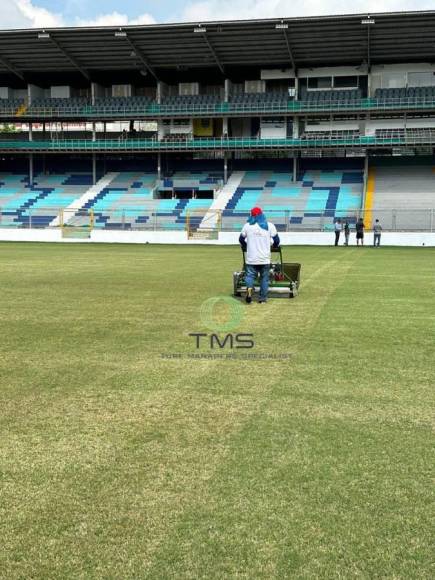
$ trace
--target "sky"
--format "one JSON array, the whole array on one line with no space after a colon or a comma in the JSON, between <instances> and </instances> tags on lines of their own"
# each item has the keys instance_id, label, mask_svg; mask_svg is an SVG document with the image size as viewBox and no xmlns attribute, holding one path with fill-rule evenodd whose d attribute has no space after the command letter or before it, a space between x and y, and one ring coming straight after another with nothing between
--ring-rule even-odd
<instances>
[{"instance_id":1,"label":"sky","mask_svg":"<svg viewBox=\"0 0 435 580\"><path fill-rule=\"evenodd\" d=\"M355 0L351 3L347 0L303 0L299 2L292 0L105 0L1 0L0 0L0 29L13 28L46 28L60 26L78 26L144 24L190 21L199 22L211 20L244 19L276 17L309 16L332 14L367 13L414 10L428 10L435 9L435 0Z\"/></svg>"}]
</instances>

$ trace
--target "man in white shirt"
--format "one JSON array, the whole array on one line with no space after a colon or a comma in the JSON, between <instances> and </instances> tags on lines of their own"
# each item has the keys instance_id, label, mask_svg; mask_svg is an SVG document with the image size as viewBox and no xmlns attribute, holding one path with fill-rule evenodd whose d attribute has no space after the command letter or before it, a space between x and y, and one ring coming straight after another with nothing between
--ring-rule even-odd
<instances>
[{"instance_id":1,"label":"man in white shirt","mask_svg":"<svg viewBox=\"0 0 435 580\"><path fill-rule=\"evenodd\" d=\"M267 296L269 287L269 273L271 261L271 246L279 247L280 241L276 228L272 223L268 222L260 207L255 207L251 210L251 214L240 235L239 240L243 250L247 252L246 259L246 275L245 280L247 289L246 300L248 304L252 302L252 297L254 290L254 284L258 274L260 276L260 291L259 302L264 304L267 300Z\"/></svg>"}]
</instances>

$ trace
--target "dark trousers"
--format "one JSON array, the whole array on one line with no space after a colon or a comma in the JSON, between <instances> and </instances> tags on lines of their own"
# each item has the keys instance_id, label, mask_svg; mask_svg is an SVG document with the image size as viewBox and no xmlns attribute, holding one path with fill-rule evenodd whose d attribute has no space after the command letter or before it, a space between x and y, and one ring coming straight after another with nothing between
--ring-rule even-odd
<instances>
[{"instance_id":1,"label":"dark trousers","mask_svg":"<svg viewBox=\"0 0 435 580\"><path fill-rule=\"evenodd\" d=\"M374 236L374 240L373 245L376 246L380 246L381 234L379 233L375 233Z\"/></svg>"},{"instance_id":2,"label":"dark trousers","mask_svg":"<svg viewBox=\"0 0 435 580\"><path fill-rule=\"evenodd\" d=\"M338 231L335 231L335 246L338 246L339 239L340 237L340 233L342 232Z\"/></svg>"}]
</instances>

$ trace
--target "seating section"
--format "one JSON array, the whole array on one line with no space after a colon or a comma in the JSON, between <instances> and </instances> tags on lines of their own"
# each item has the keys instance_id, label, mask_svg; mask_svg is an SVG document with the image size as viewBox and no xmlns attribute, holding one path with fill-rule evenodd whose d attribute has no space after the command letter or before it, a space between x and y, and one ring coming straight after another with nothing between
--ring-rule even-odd
<instances>
[{"instance_id":1,"label":"seating section","mask_svg":"<svg viewBox=\"0 0 435 580\"><path fill-rule=\"evenodd\" d=\"M267 171L247 171L243 179L232 198L228 202L223 213L223 227L228 230L241 228L246 221L247 213L253 206L261 206L270 220L275 222L279 230L285 230L288 222L291 228L317 229L331 225L336 217L348 217L353 221L357 212L361 207L363 192L363 170L324 170L316 169L303 171L296 182L292 182L292 174L287 172Z\"/></svg>"},{"instance_id":2,"label":"seating section","mask_svg":"<svg viewBox=\"0 0 435 580\"><path fill-rule=\"evenodd\" d=\"M330 90L302 91L300 99L312 105L324 105L332 103L349 104L362 98L362 93L360 89L345 89L341 90Z\"/></svg>"},{"instance_id":3,"label":"seating section","mask_svg":"<svg viewBox=\"0 0 435 580\"><path fill-rule=\"evenodd\" d=\"M17 115L22 107L23 107L25 103L24 99L0 99L0 115Z\"/></svg>"},{"instance_id":4,"label":"seating section","mask_svg":"<svg viewBox=\"0 0 435 580\"><path fill-rule=\"evenodd\" d=\"M131 97L113 97L97 98L94 105L91 105L90 112L97 113L118 113L139 112L144 110L154 102L152 98L147 96L133 96Z\"/></svg>"},{"instance_id":5,"label":"seating section","mask_svg":"<svg viewBox=\"0 0 435 580\"><path fill-rule=\"evenodd\" d=\"M92 200L84 206L85 210L93 210L95 218L95 227L110 229L153 229L157 227L161 229L186 229L186 219L190 219L190 223L193 228L198 226L212 203L212 199L155 199L154 192L159 186L156 173L122 172L115 179ZM217 177L200 172L194 173L181 172L162 182L162 189L171 190L175 187L197 190L210 190L216 186Z\"/></svg>"},{"instance_id":6,"label":"seating section","mask_svg":"<svg viewBox=\"0 0 435 580\"><path fill-rule=\"evenodd\" d=\"M181 108L186 108L190 109L195 107L212 106L216 105L224 99L218 95L185 95L181 96L168 96L163 98L161 103L165 109L174 110Z\"/></svg>"},{"instance_id":7,"label":"seating section","mask_svg":"<svg viewBox=\"0 0 435 580\"><path fill-rule=\"evenodd\" d=\"M169 188L183 188L190 189L197 191L208 191L215 188L219 185L223 184L223 171L203 171L199 170L195 171L185 171L177 171L166 177L162 181L162 189Z\"/></svg>"},{"instance_id":8,"label":"seating section","mask_svg":"<svg viewBox=\"0 0 435 580\"><path fill-rule=\"evenodd\" d=\"M369 170L374 180L373 219L379 218L384 229L430 229L430 211L435 207L435 168L431 165L395 165L373 166Z\"/></svg>"},{"instance_id":9,"label":"seating section","mask_svg":"<svg viewBox=\"0 0 435 580\"><path fill-rule=\"evenodd\" d=\"M0 226L5 227L47 227L54 218L59 215L60 210L64 209L88 190L92 183L92 174L40 174L35 176L33 185L30 186L28 176L16 174L0 174L0 203L1 218Z\"/></svg>"},{"instance_id":10,"label":"seating section","mask_svg":"<svg viewBox=\"0 0 435 580\"><path fill-rule=\"evenodd\" d=\"M90 100L83 98L39 98L32 100L31 104L28 108L28 113L35 113L39 112L46 113L51 112L62 113L71 112L78 113L83 112L85 107L90 104Z\"/></svg>"},{"instance_id":11,"label":"seating section","mask_svg":"<svg viewBox=\"0 0 435 580\"><path fill-rule=\"evenodd\" d=\"M435 99L435 86L429 86L427 87L419 87L397 88L382 88L376 89L374 97L382 101L401 100L405 99L410 100L412 99L425 100L433 102Z\"/></svg>"},{"instance_id":12,"label":"seating section","mask_svg":"<svg viewBox=\"0 0 435 580\"><path fill-rule=\"evenodd\" d=\"M235 92L231 94L229 99L230 103L236 106L240 106L256 108L260 108L266 105L276 107L286 107L288 103L289 99L288 93L285 91L268 91L270 92L258 93L253 93Z\"/></svg>"}]
</instances>

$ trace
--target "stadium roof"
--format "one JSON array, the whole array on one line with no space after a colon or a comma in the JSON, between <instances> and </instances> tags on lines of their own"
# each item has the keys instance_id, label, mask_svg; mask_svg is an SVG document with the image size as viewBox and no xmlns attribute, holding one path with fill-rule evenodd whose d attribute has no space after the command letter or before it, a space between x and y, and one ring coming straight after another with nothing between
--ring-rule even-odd
<instances>
[{"instance_id":1,"label":"stadium roof","mask_svg":"<svg viewBox=\"0 0 435 580\"><path fill-rule=\"evenodd\" d=\"M231 77L231 69L255 66L296 67L294 68L334 65L355 65L381 63L435 61L435 11L412 12L274 19L261 20L168 24L139 26L10 30L0 31L0 75L12 74L24 81L36 73L50 74L76 72L89 79L104 71L141 71L151 78L167 77L168 73L198 69L213 69Z\"/></svg>"}]
</instances>

